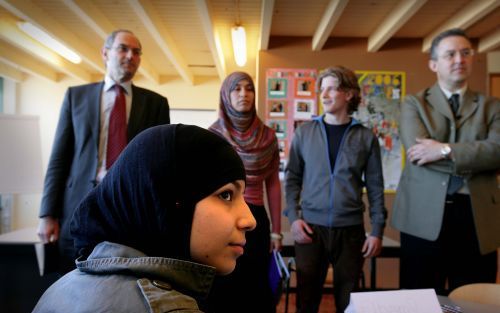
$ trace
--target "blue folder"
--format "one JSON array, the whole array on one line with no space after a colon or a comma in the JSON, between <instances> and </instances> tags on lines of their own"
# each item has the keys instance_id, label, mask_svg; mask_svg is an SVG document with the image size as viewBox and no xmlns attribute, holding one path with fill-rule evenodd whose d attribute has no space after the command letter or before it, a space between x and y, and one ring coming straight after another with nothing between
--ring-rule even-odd
<instances>
[{"instance_id":1,"label":"blue folder","mask_svg":"<svg viewBox=\"0 0 500 313\"><path fill-rule=\"evenodd\" d=\"M278 301L281 296L283 289L290 277L290 274L288 270L282 257L280 252L274 249L270 256L269 271L269 281L272 292L275 300Z\"/></svg>"}]
</instances>

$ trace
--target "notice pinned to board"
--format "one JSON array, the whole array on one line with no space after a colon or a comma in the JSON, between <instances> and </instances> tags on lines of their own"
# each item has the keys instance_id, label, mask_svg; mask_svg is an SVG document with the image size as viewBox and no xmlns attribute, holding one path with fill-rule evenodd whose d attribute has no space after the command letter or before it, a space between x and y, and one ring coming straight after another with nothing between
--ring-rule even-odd
<instances>
[{"instance_id":1,"label":"notice pinned to board","mask_svg":"<svg viewBox=\"0 0 500 313\"><path fill-rule=\"evenodd\" d=\"M434 289L416 289L414 290L380 291L370 292L359 292L351 293L350 302L344 313L442 313L441 307L435 292Z\"/></svg>"}]
</instances>

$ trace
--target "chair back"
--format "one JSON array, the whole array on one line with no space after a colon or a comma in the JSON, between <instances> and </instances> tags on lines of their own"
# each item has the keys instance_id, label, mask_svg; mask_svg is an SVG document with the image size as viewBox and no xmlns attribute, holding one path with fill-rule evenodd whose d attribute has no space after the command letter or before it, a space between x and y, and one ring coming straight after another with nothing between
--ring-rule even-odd
<instances>
[{"instance_id":1,"label":"chair back","mask_svg":"<svg viewBox=\"0 0 500 313\"><path fill-rule=\"evenodd\" d=\"M462 286L455 289L449 294L449 298L456 300L463 300L473 302L496 305L500 306L500 284L488 283L476 283Z\"/></svg>"}]
</instances>

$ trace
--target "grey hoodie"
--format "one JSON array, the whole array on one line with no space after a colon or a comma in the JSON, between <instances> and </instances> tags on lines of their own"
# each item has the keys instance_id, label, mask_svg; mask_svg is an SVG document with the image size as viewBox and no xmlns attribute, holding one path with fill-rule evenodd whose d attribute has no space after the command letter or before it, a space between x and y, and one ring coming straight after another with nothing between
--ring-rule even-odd
<instances>
[{"instance_id":1,"label":"grey hoodie","mask_svg":"<svg viewBox=\"0 0 500 313\"><path fill-rule=\"evenodd\" d=\"M323 115L301 125L295 132L289 155L289 159L286 169L286 208L284 214L288 217L291 224L301 216L308 223L329 227L342 227L363 224L363 214L365 206L362 200L363 187L366 187L372 228L371 235L382 238L387 212L384 203L384 189L380 149L378 141L373 132L353 118L342 139L333 172L330 165L326 132Z\"/></svg>"}]
</instances>

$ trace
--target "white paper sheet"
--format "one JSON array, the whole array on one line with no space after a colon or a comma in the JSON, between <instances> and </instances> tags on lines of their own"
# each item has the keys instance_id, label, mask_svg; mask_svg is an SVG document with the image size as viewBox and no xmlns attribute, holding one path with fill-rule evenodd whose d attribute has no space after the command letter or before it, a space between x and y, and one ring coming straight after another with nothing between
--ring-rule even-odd
<instances>
[{"instance_id":1,"label":"white paper sheet","mask_svg":"<svg viewBox=\"0 0 500 313\"><path fill-rule=\"evenodd\" d=\"M414 290L381 291L371 292L363 292L351 293L349 306L346 308L345 313L442 313L442 311L435 292L434 289L418 289Z\"/></svg>"}]
</instances>

